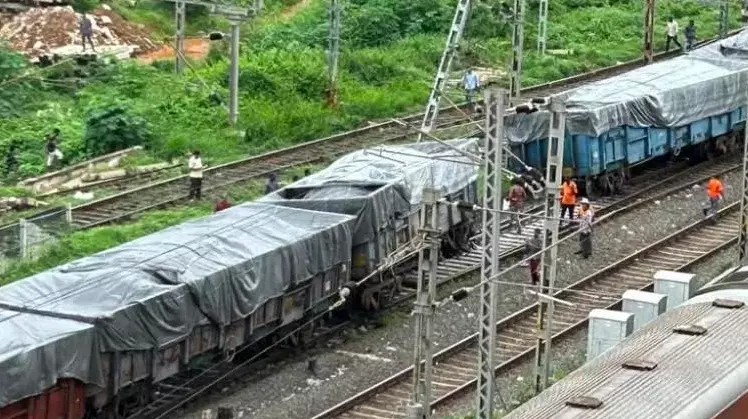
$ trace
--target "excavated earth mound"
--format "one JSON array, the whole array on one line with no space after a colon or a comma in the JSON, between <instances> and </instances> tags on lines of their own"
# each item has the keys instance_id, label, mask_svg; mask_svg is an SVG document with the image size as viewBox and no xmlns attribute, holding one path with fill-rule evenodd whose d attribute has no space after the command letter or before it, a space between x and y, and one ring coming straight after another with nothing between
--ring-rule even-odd
<instances>
[{"instance_id":1,"label":"excavated earth mound","mask_svg":"<svg viewBox=\"0 0 748 419\"><path fill-rule=\"evenodd\" d=\"M8 42L11 47L34 59L44 55L57 54L61 53L65 55L82 50L79 23L82 17L69 6L57 7L33 8L15 15L0 28L0 38ZM143 29L126 21L111 10L98 9L89 15L93 28L93 41L98 50L105 51L118 48L139 53L145 53L159 49L161 45L151 39Z\"/></svg>"}]
</instances>

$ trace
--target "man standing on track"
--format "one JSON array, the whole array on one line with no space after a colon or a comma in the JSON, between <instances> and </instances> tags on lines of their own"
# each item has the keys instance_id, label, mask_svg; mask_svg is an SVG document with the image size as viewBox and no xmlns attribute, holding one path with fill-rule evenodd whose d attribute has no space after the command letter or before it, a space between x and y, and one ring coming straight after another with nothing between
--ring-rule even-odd
<instances>
[{"instance_id":1,"label":"man standing on track","mask_svg":"<svg viewBox=\"0 0 748 419\"><path fill-rule=\"evenodd\" d=\"M520 214L522 211L524 206L524 202L526 198L526 193L522 185L523 181L518 178L513 178L512 181L513 186L510 189L508 194L509 208L512 220L516 221L517 227L517 234L522 234L522 231L520 219Z\"/></svg>"},{"instance_id":2,"label":"man standing on track","mask_svg":"<svg viewBox=\"0 0 748 419\"><path fill-rule=\"evenodd\" d=\"M541 254L535 255L543 249L542 242L541 229L537 227L534 231L534 236L526 242L525 246L527 254L529 258L529 264L531 280L533 285L537 285L540 280L540 270Z\"/></svg>"},{"instance_id":3,"label":"man standing on track","mask_svg":"<svg viewBox=\"0 0 748 419\"><path fill-rule=\"evenodd\" d=\"M666 52L669 51L670 42L673 41L678 48L682 49L682 45L679 42L677 38L678 32L678 25L677 21L675 21L673 17L669 17L667 25L667 29L666 36L667 34L666 47Z\"/></svg>"},{"instance_id":4,"label":"man standing on track","mask_svg":"<svg viewBox=\"0 0 748 419\"><path fill-rule=\"evenodd\" d=\"M684 31L686 42L686 51L692 51L695 42L696 36L696 29L695 25L694 20L690 20L688 25L686 26Z\"/></svg>"},{"instance_id":5,"label":"man standing on track","mask_svg":"<svg viewBox=\"0 0 748 419\"><path fill-rule=\"evenodd\" d=\"M590 207L590 203L587 198L583 198L580 200L581 208L579 220L580 224L579 233L580 250L574 253L577 254L581 254L583 258L587 259L592 253L592 244L591 239L592 229L592 225L594 214Z\"/></svg>"},{"instance_id":6,"label":"man standing on track","mask_svg":"<svg viewBox=\"0 0 748 419\"><path fill-rule=\"evenodd\" d=\"M575 212L576 200L578 193L577 185L571 178L565 177L561 186L561 218L563 219L567 211L570 220L574 219Z\"/></svg>"},{"instance_id":7,"label":"man standing on track","mask_svg":"<svg viewBox=\"0 0 748 419\"><path fill-rule=\"evenodd\" d=\"M190 184L189 195L190 201L196 200L200 200L201 196L201 190L203 174L203 167L199 151L195 150L190 158L188 163Z\"/></svg>"},{"instance_id":8,"label":"man standing on track","mask_svg":"<svg viewBox=\"0 0 748 419\"><path fill-rule=\"evenodd\" d=\"M719 208L719 202L724 198L723 193L724 189L722 184L718 176L713 176L709 181L707 185L707 194L709 201L709 207L703 209L704 217L712 217L716 221Z\"/></svg>"}]
</instances>

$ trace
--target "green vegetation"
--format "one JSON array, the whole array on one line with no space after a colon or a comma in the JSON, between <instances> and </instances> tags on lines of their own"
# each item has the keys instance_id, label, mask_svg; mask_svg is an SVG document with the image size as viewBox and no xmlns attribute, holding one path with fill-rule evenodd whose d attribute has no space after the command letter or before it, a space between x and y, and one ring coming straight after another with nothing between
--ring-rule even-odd
<instances>
[{"instance_id":1,"label":"green vegetation","mask_svg":"<svg viewBox=\"0 0 748 419\"><path fill-rule=\"evenodd\" d=\"M344 2L342 54L340 64L340 107L329 109L321 102L325 88L326 2L313 0L293 15L281 12L293 1L283 0L268 3L268 11L260 20L243 26L240 84L240 123L238 129L229 127L221 98L226 97L228 65L224 44L217 44L205 62L191 64L195 68L179 78L172 73L170 63L159 62L152 65L107 62L85 65L71 62L40 69L33 68L18 55L0 47L0 154L5 154L12 142L17 145L17 170L8 179L37 175L43 171L43 134L59 126L67 164L111 150L140 143L149 149L145 161L183 156L191 149L202 150L204 162L213 165L242 156L285 146L358 126L370 120L422 108L444 43L444 34L453 16L453 0L351 0ZM527 12L523 85L537 84L640 56L641 3L635 0L564 0L551 5L548 48L573 50L573 55L540 57L534 52L537 8L533 3ZM109 227L71 234L37 263L12 266L8 280L124 242L182 220L210 212L207 205L190 208L181 207L144 216L130 225ZM468 40L455 66L476 65L504 69L510 53L508 26L495 8L480 4L472 14ZM656 39L663 44L666 17L673 14L684 26L688 18L696 20L700 39L717 33L717 9L693 0L665 0L658 2ZM118 0L113 5L122 14L165 35L172 30L168 7L153 0L143 0L132 6ZM225 22L190 8L188 18L190 31L225 29ZM235 200L252 198L253 194L238 194ZM81 8L96 5L88 0Z\"/></svg>"},{"instance_id":2,"label":"green vegetation","mask_svg":"<svg viewBox=\"0 0 748 419\"><path fill-rule=\"evenodd\" d=\"M71 63L34 71L16 54L0 51L0 119L0 153L14 140L20 143L18 176L36 175L43 170L42 135L53 127L61 127L67 162L81 161L92 152L102 152L110 146L99 146L97 141L109 141L86 134L87 121L94 115L116 108L130 119L147 122L152 153L161 158L182 156L191 148L202 149L206 161L216 163L318 137L360 125L367 121L422 107L452 14L453 2L445 0L401 0L349 1L344 4L340 95L342 102L338 110L328 109L321 101L326 86L325 67L325 1L314 0L290 18L277 11L290 3L283 1L270 3L268 16L244 26L240 76L241 102L239 130L228 127L224 108L217 99L226 96L228 63L224 45L218 45L205 63L195 63L196 70L180 78L171 73L171 66L164 62L148 66L125 63L100 64L85 67ZM629 0L568 0L552 5L548 47L574 50L573 56L541 57L534 52L536 10L527 10L526 44L523 85L536 84L637 57L640 50L640 2ZM508 26L493 9L479 7L473 14L469 33L470 40L457 65L474 64L503 69L509 57ZM683 22L691 17L697 21L701 38L716 33L717 10L695 1L660 1L658 6L658 34L664 31L664 18L671 14ZM146 0L133 7L116 2L115 8L128 16L167 30L171 25L167 6ZM193 30L223 27L220 21L191 8L189 19ZM154 20L163 18L163 26Z\"/></svg>"},{"instance_id":3,"label":"green vegetation","mask_svg":"<svg viewBox=\"0 0 748 419\"><path fill-rule=\"evenodd\" d=\"M180 206L169 209L153 211L141 216L131 223L124 225L105 226L82 231L77 231L61 236L56 243L44 247L35 260L26 260L13 262L1 269L0 286L74 260L88 256L195 218L212 214L215 202L205 199L201 202L188 206ZM208 197L226 196L233 204L255 199L262 195L263 187L262 182L254 182L247 185L239 186L215 193L207 193ZM293 175L301 176L305 168L316 170L316 166L305 166L281 173L280 182L289 183Z\"/></svg>"}]
</instances>

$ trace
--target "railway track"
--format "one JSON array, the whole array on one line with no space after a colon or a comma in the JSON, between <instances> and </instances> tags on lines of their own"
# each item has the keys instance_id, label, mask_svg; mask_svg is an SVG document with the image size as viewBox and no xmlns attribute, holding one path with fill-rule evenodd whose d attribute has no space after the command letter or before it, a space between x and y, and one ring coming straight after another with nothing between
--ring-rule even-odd
<instances>
[{"instance_id":1,"label":"railway track","mask_svg":"<svg viewBox=\"0 0 748 419\"><path fill-rule=\"evenodd\" d=\"M637 177L638 183L625 189L622 196L615 198L605 198L592 202L598 217L606 217L610 219L616 214L623 213L660 197L666 196L689 187L696 182L703 182L711 176L737 170L741 167L737 160L717 163L707 162L685 169L675 167L670 169L646 172ZM170 378L158 385L159 395L158 400L127 419L152 419L163 418L179 406L199 396L218 384L248 375L249 365L236 365L228 360L202 370L191 370ZM475 249L469 253L445 260L440 261L437 276L440 286L481 268L480 249ZM536 207L528 210L528 216L523 221L523 236L509 232L510 227L503 223L503 232L500 244L502 261L521 252L525 241L532 233L534 228L542 223L530 216L541 213L543 207ZM415 295L415 289L404 287L390 306L391 307L409 300ZM403 279L407 282L415 282L417 273L413 271ZM325 337L335 330L325 330ZM572 232L567 228L564 234ZM337 329L346 325L338 325Z\"/></svg>"},{"instance_id":2,"label":"railway track","mask_svg":"<svg viewBox=\"0 0 748 419\"><path fill-rule=\"evenodd\" d=\"M620 302L620 296L628 289L647 289L653 285L653 274L658 270L683 270L731 244L736 240L739 217L739 203L734 203L720 212L720 221L715 225L709 220L699 221L555 293L555 297L571 302L575 306L556 305L552 330L555 341L587 325L586 320L590 310L597 308L615 308ZM312 419L384 419L405 417L406 407L410 397L412 368L408 368L320 414ZM432 410L454 398L475 389L477 370L478 351L476 334L441 351L434 358ZM498 361L496 373L501 373L532 357L537 336L536 325L537 304L533 304L501 320L496 326L498 331L496 353Z\"/></svg>"},{"instance_id":3,"label":"railway track","mask_svg":"<svg viewBox=\"0 0 748 419\"><path fill-rule=\"evenodd\" d=\"M273 172L319 161L327 157L332 157L379 144L407 139L411 134L398 123L391 121L381 123L275 151L210 168L205 171L204 188L205 192L261 177ZM132 189L74 207L72 211L73 228L83 229L117 221L148 210L169 205L187 198L187 176L179 176ZM628 71L644 65L644 60L636 60L618 65L597 70L577 76L523 89L523 96L546 96ZM460 105L459 109L451 108L443 110L435 126L441 129L469 122L470 118L463 113L467 105ZM422 121L423 113L401 118L406 122L417 125ZM658 54L654 59L663 60L679 55L677 51Z\"/></svg>"},{"instance_id":4,"label":"railway track","mask_svg":"<svg viewBox=\"0 0 748 419\"><path fill-rule=\"evenodd\" d=\"M741 166L736 162L731 161L713 165L708 163L655 180L649 171L640 176L644 179L638 186L625 188L622 197L604 197L591 203L597 219L604 217L608 219L615 214L630 211L657 198L666 196L700 182L705 182L711 175L722 175L728 172L738 170ZM528 216L524 219L522 234L517 234L509 227L504 227L500 241L500 259L504 259L522 252L524 244L532 236L534 229L543 227L543 221L532 216L542 214L542 207L537 207L528 211ZM477 248L470 252L456 257L441 261L438 267L437 277L440 284L447 282L480 269L481 263L482 249ZM406 300L415 294L415 289L405 288L397 300ZM405 281L414 284L417 280L417 272L413 271L406 276ZM562 234L567 234L571 232L570 227L562 228Z\"/></svg>"}]
</instances>

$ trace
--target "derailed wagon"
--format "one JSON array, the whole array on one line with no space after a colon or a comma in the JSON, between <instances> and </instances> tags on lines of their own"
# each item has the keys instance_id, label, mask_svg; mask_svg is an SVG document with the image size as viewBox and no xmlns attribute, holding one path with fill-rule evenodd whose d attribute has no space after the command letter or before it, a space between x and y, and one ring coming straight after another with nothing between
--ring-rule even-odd
<instances>
[{"instance_id":1,"label":"derailed wagon","mask_svg":"<svg viewBox=\"0 0 748 419\"><path fill-rule=\"evenodd\" d=\"M696 159L701 159L710 155L736 152L741 139L745 122L748 85L748 33L742 32L720 42L704 46L682 56L647 66L562 93L567 109L563 175L576 177L589 193L609 193L617 191L629 178L632 167L658 158L677 157L683 154ZM545 168L549 115L547 111L507 116L506 130L513 152L530 166Z\"/></svg>"},{"instance_id":2,"label":"derailed wagon","mask_svg":"<svg viewBox=\"0 0 748 419\"><path fill-rule=\"evenodd\" d=\"M396 296L401 282L399 273L413 268L412 263L399 263L397 267L383 272L379 268L399 250L413 241L420 226L420 212L424 187L439 189L443 201L455 205L443 205L440 213L441 251L448 254L469 250L474 231L476 215L457 206L458 202L477 203L478 166L472 156L479 156L478 139L459 139L445 142L424 142L399 146L385 146L353 152L338 160L325 169L262 198L259 202L357 216L353 231L352 280L367 283L358 289L357 300L364 309L375 310Z\"/></svg>"},{"instance_id":3,"label":"derailed wagon","mask_svg":"<svg viewBox=\"0 0 748 419\"><path fill-rule=\"evenodd\" d=\"M337 297L338 289L349 279L352 216L251 203L156 233L115 248L0 288L0 413L0 417L46 419L96 417L124 417L151 399L154 386L205 357L221 356L274 335L287 333L312 313L324 312ZM39 415L38 407L51 403L54 407Z\"/></svg>"}]
</instances>

